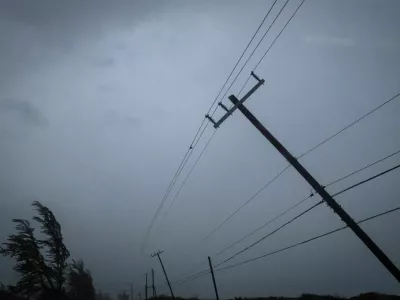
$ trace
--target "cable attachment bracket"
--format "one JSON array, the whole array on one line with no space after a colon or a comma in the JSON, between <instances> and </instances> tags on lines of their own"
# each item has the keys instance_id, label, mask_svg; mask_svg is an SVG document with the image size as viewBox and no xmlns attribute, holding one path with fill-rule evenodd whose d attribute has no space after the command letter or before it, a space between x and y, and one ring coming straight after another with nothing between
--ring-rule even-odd
<instances>
[{"instance_id":1,"label":"cable attachment bracket","mask_svg":"<svg viewBox=\"0 0 400 300\"><path fill-rule=\"evenodd\" d=\"M218 105L221 106L227 113L229 111L227 107L221 102L219 102Z\"/></svg>"},{"instance_id":2,"label":"cable attachment bracket","mask_svg":"<svg viewBox=\"0 0 400 300\"><path fill-rule=\"evenodd\" d=\"M216 126L216 123L213 119L209 114L206 114L205 116L209 121L213 123L214 127Z\"/></svg>"},{"instance_id":3,"label":"cable attachment bracket","mask_svg":"<svg viewBox=\"0 0 400 300\"><path fill-rule=\"evenodd\" d=\"M259 82L263 81L262 84L264 84L264 80L260 79L252 70L251 72L251 76L257 80Z\"/></svg>"}]
</instances>

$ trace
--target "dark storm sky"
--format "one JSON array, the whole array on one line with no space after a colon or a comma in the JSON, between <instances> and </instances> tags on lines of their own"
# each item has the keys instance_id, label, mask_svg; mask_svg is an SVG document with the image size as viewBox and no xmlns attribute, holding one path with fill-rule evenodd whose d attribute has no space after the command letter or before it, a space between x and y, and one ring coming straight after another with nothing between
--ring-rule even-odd
<instances>
[{"instance_id":1,"label":"dark storm sky","mask_svg":"<svg viewBox=\"0 0 400 300\"><path fill-rule=\"evenodd\" d=\"M218 262L275 228L316 201L315 197L272 226L232 249L222 257L214 257L217 252L310 193L310 187L291 168L203 244L198 242L287 164L239 112L223 124L165 219L163 210L143 254L139 251L148 225L173 175L204 115L243 49L273 1L0 1L0 226L0 241L13 231L11 217L31 217L30 202L38 199L53 210L62 225L66 243L74 258L82 258L92 272L97 287L111 293L144 283L144 273L155 267L159 292L167 292L158 262L148 254L162 248L164 261L172 281L201 270L207 265L198 265L210 255ZM325 1L307 0L256 71L267 82L245 103L296 157L327 137L400 92L400 1ZM221 297L275 295L297 295L303 292L348 295L369 291L400 293L399 285L350 231L345 231L269 258L216 274ZM400 99L396 99L301 160L323 185L400 149ZM356 221L399 205L400 171L395 171L336 198ZM272 251L340 226L342 221L323 205L231 262L236 262ZM399 215L394 213L361 225L400 267ZM300 2L293 0L288 5L228 95L237 92L253 67ZM174 286L177 295L213 298L211 278L206 276L187 284ZM331 187L332 193L399 163L400 157L394 157ZM1 258L0 282L11 283L16 279L11 262ZM214 129L208 128L193 155L194 160ZM194 161L190 160L178 182L177 188ZM279 0L274 15L284 2Z\"/></svg>"}]
</instances>

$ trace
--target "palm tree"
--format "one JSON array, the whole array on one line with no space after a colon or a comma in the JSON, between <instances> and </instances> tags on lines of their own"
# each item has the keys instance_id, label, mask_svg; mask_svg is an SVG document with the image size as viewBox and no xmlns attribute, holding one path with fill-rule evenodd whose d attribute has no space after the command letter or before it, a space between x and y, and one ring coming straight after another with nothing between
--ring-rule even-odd
<instances>
[{"instance_id":1,"label":"palm tree","mask_svg":"<svg viewBox=\"0 0 400 300\"><path fill-rule=\"evenodd\" d=\"M63 237L61 231L61 227L51 210L41 204L37 201L32 203L39 215L32 218L39 223L41 227L41 231L48 239L38 241L39 245L42 245L46 250L49 264L54 284L53 288L57 291L61 291L63 289L63 285L65 281L65 271L67 267L67 263L66 261L70 255L68 250L63 242Z\"/></svg>"},{"instance_id":2,"label":"palm tree","mask_svg":"<svg viewBox=\"0 0 400 300\"><path fill-rule=\"evenodd\" d=\"M6 242L0 246L0 254L7 257L14 258L17 262L13 269L21 275L19 280L13 289L14 293L28 297L42 295L48 298L53 297L61 299L64 294L65 271L67 267L66 261L69 256L69 252L64 244L60 225L51 211L36 200L33 204L38 214L33 219L39 223L41 231L46 238L41 240L34 236L34 229L28 221L23 219L13 219L17 233L9 236ZM46 253L45 257L42 253L42 250Z\"/></svg>"}]
</instances>

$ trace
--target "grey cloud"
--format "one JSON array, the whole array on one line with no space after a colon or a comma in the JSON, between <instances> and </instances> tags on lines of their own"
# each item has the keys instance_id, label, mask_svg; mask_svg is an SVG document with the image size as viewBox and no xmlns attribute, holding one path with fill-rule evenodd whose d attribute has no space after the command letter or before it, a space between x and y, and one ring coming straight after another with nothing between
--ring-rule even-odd
<instances>
[{"instance_id":1,"label":"grey cloud","mask_svg":"<svg viewBox=\"0 0 400 300\"><path fill-rule=\"evenodd\" d=\"M116 64L114 58L110 57L107 58L103 58L97 59L94 63L95 66L102 67L111 67Z\"/></svg>"},{"instance_id":2,"label":"grey cloud","mask_svg":"<svg viewBox=\"0 0 400 300\"><path fill-rule=\"evenodd\" d=\"M109 126L113 127L118 126L127 126L137 128L141 126L143 121L139 118L127 115L124 114L116 111L109 111L103 115L103 124L108 127Z\"/></svg>"},{"instance_id":3,"label":"grey cloud","mask_svg":"<svg viewBox=\"0 0 400 300\"><path fill-rule=\"evenodd\" d=\"M273 0L233 1L30 0L2 0L0 6L0 128L0 238L13 232L11 217L30 217L29 199L33 197L48 205L58 217L72 255L85 261L98 288L113 293L129 287L127 281L144 288L144 274L155 268L157 292L168 293L159 264L147 254L160 249L171 281L207 268L207 264L197 265L210 255L216 265L226 256L214 256L217 252L280 213L295 202L309 195L310 190L301 177L291 169L260 194L203 244L198 242L287 164L238 111L222 125L184 186L166 218L164 209L150 237L146 255L140 252L140 243L167 187L212 101L271 4ZM398 52L400 0L319 1L307 0L255 72L267 82L245 104L280 140L296 156L399 92L400 73ZM238 268L216 273L222 299L237 296L292 296L307 292L353 294L372 290L398 294L398 285L349 230L337 234ZM323 185L345 175L400 148L400 97L300 160ZM339 202L357 221L398 205L400 172L393 172L338 197ZM235 259L232 263L272 251L341 226L341 220L322 204L314 211ZM400 265L400 244L396 236L400 218L394 214L363 225L365 229L395 263ZM227 95L238 92L253 68L301 0L292 0L288 5ZM211 278L206 277L175 287L178 296L196 295L204 299L214 299ZM400 156L394 157L343 181L329 190L335 192L397 164ZM166 202L167 208L213 131L212 126L208 126ZM0 282L13 284L12 267L0 257ZM230 250L237 251L286 221L282 219ZM27 130L47 120L52 124L45 130ZM315 197L287 217L292 217L314 201ZM7 128L24 124L10 133ZM264 26L255 41L266 31ZM249 90L252 79L243 91ZM218 109L215 118L224 112Z\"/></svg>"},{"instance_id":4,"label":"grey cloud","mask_svg":"<svg viewBox=\"0 0 400 300\"><path fill-rule=\"evenodd\" d=\"M33 104L29 102L10 98L0 99L0 111L4 114L12 114L16 118L18 118L28 125L43 126L48 124L48 120L40 110Z\"/></svg>"},{"instance_id":5,"label":"grey cloud","mask_svg":"<svg viewBox=\"0 0 400 300\"><path fill-rule=\"evenodd\" d=\"M304 38L306 42L312 44L326 46L334 46L351 47L356 45L355 39L351 38L340 37L326 36L308 36Z\"/></svg>"}]
</instances>

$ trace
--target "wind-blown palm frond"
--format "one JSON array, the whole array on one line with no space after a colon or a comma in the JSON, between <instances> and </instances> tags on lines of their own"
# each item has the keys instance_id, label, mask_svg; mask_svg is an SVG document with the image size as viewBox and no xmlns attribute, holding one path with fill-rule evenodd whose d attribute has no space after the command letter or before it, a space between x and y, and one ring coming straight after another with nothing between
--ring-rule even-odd
<instances>
[{"instance_id":1,"label":"wind-blown palm frond","mask_svg":"<svg viewBox=\"0 0 400 300\"><path fill-rule=\"evenodd\" d=\"M32 228L27 220L19 219L13 219L17 233L8 237L7 242L3 243L0 249L0 254L7 257L14 258L17 262L13 269L22 275L15 288L21 293L28 295L37 293L40 290L44 288L52 288L53 286L52 282L49 276L49 269L45 262L44 258L40 251L41 247L39 243L33 234L35 228Z\"/></svg>"},{"instance_id":2,"label":"wind-blown palm frond","mask_svg":"<svg viewBox=\"0 0 400 300\"><path fill-rule=\"evenodd\" d=\"M61 227L51 210L37 201L32 203L39 215L32 218L39 223L41 228L42 233L47 236L47 239L42 240L38 240L38 244L45 248L48 258L48 262L50 263L52 270L52 276L54 279L56 284L55 288L58 290L61 290L65 281L65 272L67 265L66 261L70 254L63 241L63 235L62 237Z\"/></svg>"}]
</instances>

